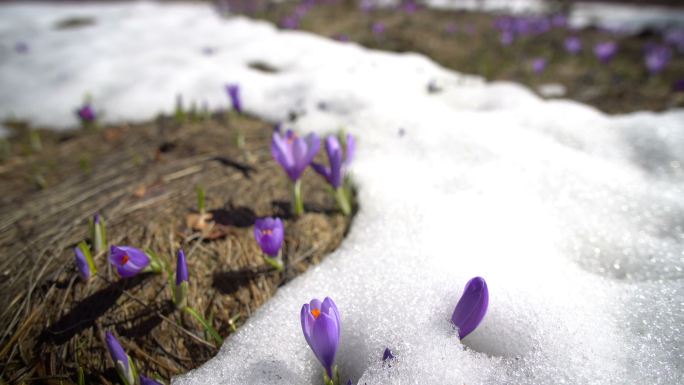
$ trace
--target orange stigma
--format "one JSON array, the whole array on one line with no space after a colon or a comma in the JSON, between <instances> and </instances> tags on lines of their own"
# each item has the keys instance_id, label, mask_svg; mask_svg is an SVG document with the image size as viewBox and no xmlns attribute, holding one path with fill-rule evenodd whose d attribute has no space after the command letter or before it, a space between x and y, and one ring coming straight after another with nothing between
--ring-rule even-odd
<instances>
[{"instance_id":1,"label":"orange stigma","mask_svg":"<svg viewBox=\"0 0 684 385\"><path fill-rule=\"evenodd\" d=\"M261 231L262 235L272 235L273 231L270 229L265 229Z\"/></svg>"},{"instance_id":2,"label":"orange stigma","mask_svg":"<svg viewBox=\"0 0 684 385\"><path fill-rule=\"evenodd\" d=\"M129 256L127 254L123 254L125 255L122 258L122 264L126 264L129 260Z\"/></svg>"},{"instance_id":3,"label":"orange stigma","mask_svg":"<svg viewBox=\"0 0 684 385\"><path fill-rule=\"evenodd\" d=\"M319 309L312 309L311 312L312 316L313 314L314 319L316 319L320 316L320 312L321 313Z\"/></svg>"}]
</instances>

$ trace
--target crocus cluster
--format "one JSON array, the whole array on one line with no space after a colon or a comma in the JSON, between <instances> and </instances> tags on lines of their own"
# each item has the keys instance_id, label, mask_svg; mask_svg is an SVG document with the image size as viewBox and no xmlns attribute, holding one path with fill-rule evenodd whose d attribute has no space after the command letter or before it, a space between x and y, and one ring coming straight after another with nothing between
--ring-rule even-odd
<instances>
[{"instance_id":1,"label":"crocus cluster","mask_svg":"<svg viewBox=\"0 0 684 385\"><path fill-rule=\"evenodd\" d=\"M304 207L301 192L301 184L300 179L303 172L308 167L319 150L320 144L320 140L316 134L312 133L305 138L301 138L293 130L289 130L283 135L279 132L274 132L272 137L271 152L273 157L280 165L286 173L292 183L293 193L293 210L296 215L301 215L304 211Z\"/></svg>"},{"instance_id":2,"label":"crocus cluster","mask_svg":"<svg viewBox=\"0 0 684 385\"><path fill-rule=\"evenodd\" d=\"M266 262L279 270L283 269L281 250L284 237L284 227L280 218L274 218L269 217L265 218L257 219L254 226L254 236L257 243L264 254Z\"/></svg>"}]
</instances>

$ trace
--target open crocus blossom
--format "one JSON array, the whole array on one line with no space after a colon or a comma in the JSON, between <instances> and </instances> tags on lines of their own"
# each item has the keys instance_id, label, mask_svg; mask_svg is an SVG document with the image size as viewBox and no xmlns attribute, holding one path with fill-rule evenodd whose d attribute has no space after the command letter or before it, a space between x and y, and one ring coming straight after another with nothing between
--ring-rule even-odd
<instances>
[{"instance_id":1,"label":"open crocus blossom","mask_svg":"<svg viewBox=\"0 0 684 385\"><path fill-rule=\"evenodd\" d=\"M266 256L265 258L267 262L279 270L283 268L281 256L281 249L284 237L284 227L280 218L276 218L266 217L266 218L256 219L254 227L254 235L257 243L262 251Z\"/></svg>"},{"instance_id":2,"label":"open crocus blossom","mask_svg":"<svg viewBox=\"0 0 684 385\"><path fill-rule=\"evenodd\" d=\"M300 137L291 130L289 130L283 135L277 131L273 133L271 148L271 152L273 157L285 171L290 179L293 183L293 206L295 215L301 215L304 211L303 201L301 195L301 186L300 179L303 172L308 167L319 150L320 144L320 140L316 134L312 133L304 139Z\"/></svg>"},{"instance_id":3,"label":"open crocus blossom","mask_svg":"<svg viewBox=\"0 0 684 385\"><path fill-rule=\"evenodd\" d=\"M117 246L111 245L109 259L111 264L115 267L120 277L127 278L135 276L147 268L150 264L150 259L143 251L133 247L127 246Z\"/></svg>"},{"instance_id":4,"label":"open crocus blossom","mask_svg":"<svg viewBox=\"0 0 684 385\"><path fill-rule=\"evenodd\" d=\"M240 95L240 89L238 84L226 84L226 90L228 94L231 101L232 106L235 111L242 114L242 105Z\"/></svg>"},{"instance_id":5,"label":"open crocus blossom","mask_svg":"<svg viewBox=\"0 0 684 385\"><path fill-rule=\"evenodd\" d=\"M329 167L316 163L312 164L313 169L319 174L325 178L335 191L335 196L340 208L345 215L351 214L351 206L343 188L343 183L345 174L354 154L355 148L355 143L354 138L350 135L346 135L346 157L343 153L343 150L337 138L331 135L326 138L325 147L329 163Z\"/></svg>"},{"instance_id":6,"label":"open crocus blossom","mask_svg":"<svg viewBox=\"0 0 684 385\"><path fill-rule=\"evenodd\" d=\"M453 313L451 319L454 324L458 329L459 335L459 339L462 339L476 329L484 317L487 311L489 298L487 285L484 279L480 277L475 277L468 281L465 287L464 292L459 300Z\"/></svg>"},{"instance_id":7,"label":"open crocus blossom","mask_svg":"<svg viewBox=\"0 0 684 385\"><path fill-rule=\"evenodd\" d=\"M116 370L125 385L135 385L137 376L135 368L130 359L117 339L111 332L107 331L106 334L106 342L108 349L116 368Z\"/></svg>"},{"instance_id":8,"label":"open crocus blossom","mask_svg":"<svg viewBox=\"0 0 684 385\"><path fill-rule=\"evenodd\" d=\"M179 248L177 255L176 283L175 292L175 303L178 308L181 309L185 308L187 306L187 302L188 284L189 281L187 264L185 255L183 250Z\"/></svg>"},{"instance_id":9,"label":"open crocus blossom","mask_svg":"<svg viewBox=\"0 0 684 385\"><path fill-rule=\"evenodd\" d=\"M318 360L325 369L325 384L339 384L339 376L334 364L340 337L340 318L338 310L335 304L331 298L327 297L322 301L315 299L311 300L310 303L303 305L301 311L301 322L303 333L308 344Z\"/></svg>"}]
</instances>

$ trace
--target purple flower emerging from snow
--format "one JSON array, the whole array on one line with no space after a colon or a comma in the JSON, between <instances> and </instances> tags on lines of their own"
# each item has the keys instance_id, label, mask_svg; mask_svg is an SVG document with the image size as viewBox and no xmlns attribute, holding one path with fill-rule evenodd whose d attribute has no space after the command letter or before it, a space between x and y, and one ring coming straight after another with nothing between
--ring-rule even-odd
<instances>
[{"instance_id":1,"label":"purple flower emerging from snow","mask_svg":"<svg viewBox=\"0 0 684 385\"><path fill-rule=\"evenodd\" d=\"M325 143L325 147L329 163L329 167L316 163L312 163L313 169L327 180L330 185L335 189L337 189L341 187L346 170L354 156L355 148L355 142L353 136L347 134L346 141L346 154L343 154L343 150L337 138L337 137L331 135L326 138Z\"/></svg>"},{"instance_id":2,"label":"purple flower emerging from snow","mask_svg":"<svg viewBox=\"0 0 684 385\"><path fill-rule=\"evenodd\" d=\"M394 356L389 348L390 347L386 347L383 353L383 355L382 360L385 361L393 359L396 356Z\"/></svg>"},{"instance_id":3,"label":"purple flower emerging from snow","mask_svg":"<svg viewBox=\"0 0 684 385\"><path fill-rule=\"evenodd\" d=\"M110 262L117 270L120 277L125 278L133 277L141 272L150 265L150 258L142 251L136 248L128 246L111 246L109 258Z\"/></svg>"},{"instance_id":4,"label":"purple flower emerging from snow","mask_svg":"<svg viewBox=\"0 0 684 385\"><path fill-rule=\"evenodd\" d=\"M271 257L276 257L279 255L284 237L284 227L280 218L276 218L266 217L268 218L257 219L254 226L254 235L257 243L263 252Z\"/></svg>"},{"instance_id":5,"label":"purple flower emerging from snow","mask_svg":"<svg viewBox=\"0 0 684 385\"><path fill-rule=\"evenodd\" d=\"M582 49L582 43L580 39L576 36L570 36L565 39L564 43L564 47L567 52L574 55L579 53Z\"/></svg>"},{"instance_id":6,"label":"purple flower emerging from snow","mask_svg":"<svg viewBox=\"0 0 684 385\"><path fill-rule=\"evenodd\" d=\"M271 150L272 156L282 167L293 182L299 180L306 167L308 167L319 150L320 144L320 140L316 134L312 133L307 136L306 140L300 137L291 130L288 130L284 136L275 131L272 138Z\"/></svg>"},{"instance_id":7,"label":"purple flower emerging from snow","mask_svg":"<svg viewBox=\"0 0 684 385\"><path fill-rule=\"evenodd\" d=\"M301 320L302 330L306 340L316 357L325 369L328 378L333 378L333 368L340 337L340 318L338 310L332 299L326 297L322 302L317 299L313 299L310 303L302 305L301 314Z\"/></svg>"},{"instance_id":8,"label":"purple flower emerging from snow","mask_svg":"<svg viewBox=\"0 0 684 385\"><path fill-rule=\"evenodd\" d=\"M226 90L228 94L231 101L232 106L235 111L242 114L242 106L240 94L240 89L238 84L226 84Z\"/></svg>"},{"instance_id":9,"label":"purple flower emerging from snow","mask_svg":"<svg viewBox=\"0 0 684 385\"><path fill-rule=\"evenodd\" d=\"M594 47L594 53L597 58L603 63L607 63L612 60L617 53L618 47L616 42L612 41L606 41L598 43Z\"/></svg>"},{"instance_id":10,"label":"purple flower emerging from snow","mask_svg":"<svg viewBox=\"0 0 684 385\"><path fill-rule=\"evenodd\" d=\"M107 331L106 334L106 343L110 354L115 364L117 372L126 384L135 384L135 371L130 364L128 356L119 342L111 332Z\"/></svg>"},{"instance_id":11,"label":"purple flower emerging from snow","mask_svg":"<svg viewBox=\"0 0 684 385\"><path fill-rule=\"evenodd\" d=\"M532 67L533 71L537 74L541 74L545 69L547 64L547 60L544 58L534 58L532 62Z\"/></svg>"},{"instance_id":12,"label":"purple flower emerging from snow","mask_svg":"<svg viewBox=\"0 0 684 385\"><path fill-rule=\"evenodd\" d=\"M96 116L95 112L90 103L86 103L76 111L79 118L82 122L91 122L95 121L96 117Z\"/></svg>"},{"instance_id":13,"label":"purple flower emerging from snow","mask_svg":"<svg viewBox=\"0 0 684 385\"><path fill-rule=\"evenodd\" d=\"M489 295L487 286L485 280L480 277L474 277L466 285L462 296L459 300L457 305L452 315L451 320L458 329L459 333L459 339L462 339L475 330L482 320L487 312Z\"/></svg>"},{"instance_id":14,"label":"purple flower emerging from snow","mask_svg":"<svg viewBox=\"0 0 684 385\"><path fill-rule=\"evenodd\" d=\"M157 381L144 376L140 376L140 384L143 385L162 385L161 383L157 382Z\"/></svg>"},{"instance_id":15,"label":"purple flower emerging from snow","mask_svg":"<svg viewBox=\"0 0 684 385\"><path fill-rule=\"evenodd\" d=\"M74 250L77 267L81 276L84 281L88 281L91 276L91 271L90 266L87 260L80 247L76 247Z\"/></svg>"},{"instance_id":16,"label":"purple flower emerging from snow","mask_svg":"<svg viewBox=\"0 0 684 385\"><path fill-rule=\"evenodd\" d=\"M648 70L651 74L655 74L661 72L668 64L672 57L672 53L671 49L667 46L663 45L656 45L647 48L645 54L645 64Z\"/></svg>"}]
</instances>

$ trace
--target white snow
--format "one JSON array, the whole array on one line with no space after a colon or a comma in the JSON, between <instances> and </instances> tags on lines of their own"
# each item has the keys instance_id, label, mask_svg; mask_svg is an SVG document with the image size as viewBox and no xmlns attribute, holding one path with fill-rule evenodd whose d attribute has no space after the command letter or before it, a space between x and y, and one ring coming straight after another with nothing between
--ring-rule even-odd
<instances>
[{"instance_id":1,"label":"white snow","mask_svg":"<svg viewBox=\"0 0 684 385\"><path fill-rule=\"evenodd\" d=\"M564 100L542 101L526 88L511 83L493 83L447 71L420 55L383 53L298 32L279 32L272 25L240 18L221 20L205 5L160 5L144 4L0 5L0 116L27 117L37 124L63 128L77 124L72 111L87 91L109 121L150 119L161 110L171 111L176 93L188 100L206 101L214 108L227 106L224 83L241 83L246 111L271 121L283 120L292 109L307 111L295 126L302 131L330 132L343 126L358 137L359 147L354 169L361 207L347 240L321 264L285 286L225 343L218 355L199 369L173 379L173 385L250 384L321 384L321 370L300 332L299 307L314 297L332 296L342 316L342 338L337 361L344 380L351 377L355 384L680 384L684 380L682 327L684 318L684 110L609 117L590 107ZM466 281L476 275L484 276L490 288L490 309L481 327L460 343L448 320ZM97 24L73 30L54 31L54 22L72 15L93 16ZM247 66L256 60L280 69L277 74L262 73ZM389 368L380 361L386 346L398 357ZM432 79L440 84L444 92L429 95L425 90ZM11 49L18 40L28 43L30 51L21 55ZM201 54L206 45L217 49L211 56ZM316 107L321 101L330 106L324 111Z\"/></svg>"}]
</instances>

